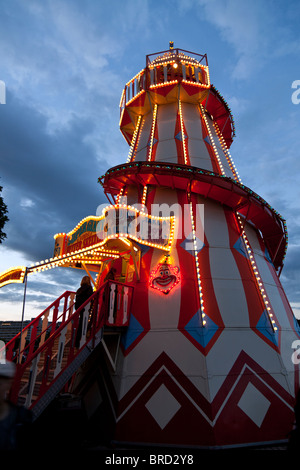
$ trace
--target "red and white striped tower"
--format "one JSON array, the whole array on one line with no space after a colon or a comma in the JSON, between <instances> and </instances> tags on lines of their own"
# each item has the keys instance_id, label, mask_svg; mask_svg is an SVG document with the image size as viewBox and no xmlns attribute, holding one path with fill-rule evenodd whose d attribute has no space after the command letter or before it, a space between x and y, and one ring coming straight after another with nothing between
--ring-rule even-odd
<instances>
[{"instance_id":1,"label":"red and white striped tower","mask_svg":"<svg viewBox=\"0 0 300 470\"><path fill-rule=\"evenodd\" d=\"M126 281L135 284L129 327L122 339L122 348L115 371L106 384L114 411L116 423L114 439L118 442L204 447L235 446L285 440L292 426L294 398L299 386L298 365L292 361L293 342L299 339L299 329L279 279L287 244L285 221L264 199L242 184L229 152L234 135L233 119L227 103L210 81L206 56L176 49L171 46L169 50L147 56L146 67L126 84L121 100L120 128L130 147L127 163L110 169L101 180L106 194L118 203L126 198L126 205L140 204L140 210L153 215L153 207L171 208L175 216L175 235L167 251L155 246L139 244L140 258L139 280L132 268L126 271Z\"/></svg>"}]
</instances>

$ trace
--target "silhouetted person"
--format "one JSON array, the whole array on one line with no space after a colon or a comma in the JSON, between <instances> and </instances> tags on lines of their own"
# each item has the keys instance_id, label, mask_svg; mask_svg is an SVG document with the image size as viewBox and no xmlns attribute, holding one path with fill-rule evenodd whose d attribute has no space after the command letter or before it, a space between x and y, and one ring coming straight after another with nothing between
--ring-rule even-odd
<instances>
[{"instance_id":1,"label":"silhouetted person","mask_svg":"<svg viewBox=\"0 0 300 470\"><path fill-rule=\"evenodd\" d=\"M115 280L116 270L115 268L111 268L107 274L104 280L105 283L108 280Z\"/></svg>"},{"instance_id":2,"label":"silhouetted person","mask_svg":"<svg viewBox=\"0 0 300 470\"><path fill-rule=\"evenodd\" d=\"M82 279L80 288L77 290L75 300L75 310L76 310L93 294L93 290L89 276L84 276ZM84 309L82 309L79 315L79 320L77 333L76 338L76 347L79 347L82 333L83 319Z\"/></svg>"}]
</instances>

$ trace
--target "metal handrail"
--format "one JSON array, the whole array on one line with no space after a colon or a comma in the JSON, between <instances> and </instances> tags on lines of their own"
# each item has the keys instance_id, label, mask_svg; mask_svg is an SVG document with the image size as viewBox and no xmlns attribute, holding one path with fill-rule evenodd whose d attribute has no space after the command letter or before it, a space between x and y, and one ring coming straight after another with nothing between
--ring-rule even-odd
<instances>
[{"instance_id":1,"label":"metal handrail","mask_svg":"<svg viewBox=\"0 0 300 470\"><path fill-rule=\"evenodd\" d=\"M67 309L68 300L71 296L75 296L75 292L70 291L66 291L54 301L40 314L27 325L14 337L4 346L6 353L5 355L6 359L11 361L16 359L15 355L20 358L22 358L25 350L31 351L35 342L44 335L45 336L49 328L54 329L56 326L58 318L65 317L67 312L71 310L71 308L74 304L68 306ZM42 317L47 318L47 323L42 331L38 334L38 328ZM29 343L22 348L22 340L26 340L28 332L31 331L30 336ZM61 299L64 299L64 304L63 311L59 317L58 316ZM49 325L48 321L48 316L54 307L54 317Z\"/></svg>"},{"instance_id":2,"label":"metal handrail","mask_svg":"<svg viewBox=\"0 0 300 470\"><path fill-rule=\"evenodd\" d=\"M86 346L92 350L96 344L96 336L105 324L112 326L128 326L130 306L132 299L133 287L114 281L107 281L71 315L67 315L73 304L67 308L67 300L70 296L65 296L65 302L63 312L56 320L65 317L57 329L57 322L51 326L51 335L35 349L31 346L36 342L38 335L20 352L29 351L23 362L17 364L17 371L10 395L11 402L17 403L21 396L26 406L33 408L54 383L67 369ZM51 307L58 307L58 301L64 297L64 293L61 297L52 303ZM79 324L82 319L82 333L78 335ZM44 335L46 330L43 330L39 336ZM115 314L112 318L112 312L115 308ZM120 296L116 302L116 295ZM109 295L104 295L105 291ZM124 312L127 314L125 319Z\"/></svg>"}]
</instances>

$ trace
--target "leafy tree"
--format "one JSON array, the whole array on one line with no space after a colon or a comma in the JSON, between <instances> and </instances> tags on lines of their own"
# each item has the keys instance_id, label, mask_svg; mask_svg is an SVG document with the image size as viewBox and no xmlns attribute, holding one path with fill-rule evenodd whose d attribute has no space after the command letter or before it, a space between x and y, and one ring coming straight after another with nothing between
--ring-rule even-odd
<instances>
[{"instance_id":1,"label":"leafy tree","mask_svg":"<svg viewBox=\"0 0 300 470\"><path fill-rule=\"evenodd\" d=\"M6 233L4 233L2 229L3 229L6 222L9 221L9 220L6 214L8 213L7 207L3 200L3 199L0 195L0 244L6 237ZM0 187L0 194L2 190L3 189L1 185Z\"/></svg>"}]
</instances>

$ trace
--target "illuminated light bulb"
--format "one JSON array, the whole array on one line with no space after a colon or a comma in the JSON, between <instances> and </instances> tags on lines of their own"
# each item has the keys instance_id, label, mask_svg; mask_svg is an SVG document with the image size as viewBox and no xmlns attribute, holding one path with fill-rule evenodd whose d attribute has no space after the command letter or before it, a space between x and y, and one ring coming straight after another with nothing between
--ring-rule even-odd
<instances>
[{"instance_id":1,"label":"illuminated light bulb","mask_svg":"<svg viewBox=\"0 0 300 470\"><path fill-rule=\"evenodd\" d=\"M178 68L178 64L176 62L173 64L173 68L177 69Z\"/></svg>"}]
</instances>

